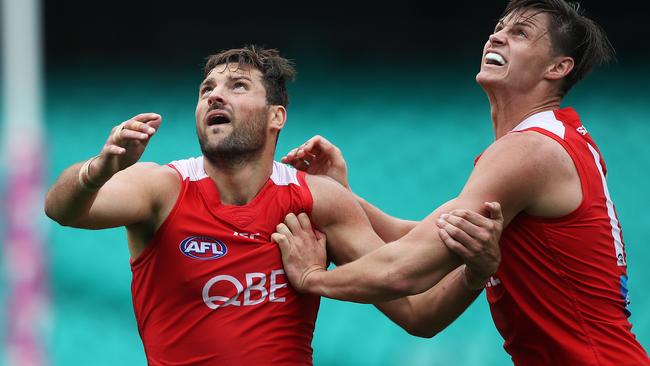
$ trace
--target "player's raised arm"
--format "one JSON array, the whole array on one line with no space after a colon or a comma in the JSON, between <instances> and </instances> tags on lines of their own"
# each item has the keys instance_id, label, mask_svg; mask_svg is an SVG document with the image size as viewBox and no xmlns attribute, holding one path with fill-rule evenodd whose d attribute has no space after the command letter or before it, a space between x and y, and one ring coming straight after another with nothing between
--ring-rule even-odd
<instances>
[{"instance_id":1,"label":"player's raised arm","mask_svg":"<svg viewBox=\"0 0 650 366\"><path fill-rule=\"evenodd\" d=\"M154 113L146 113L135 116L112 129L99 155L89 159L85 162L72 165L64 171L47 193L44 210L49 217L63 225L86 228L105 228L133 224L149 217L153 206L153 195L155 191L151 189L160 167L154 164L135 164L140 158L147 144L161 124L161 117Z\"/></svg>"},{"instance_id":2,"label":"player's raised arm","mask_svg":"<svg viewBox=\"0 0 650 366\"><path fill-rule=\"evenodd\" d=\"M340 149L324 137L317 135L308 140L302 145L293 149L282 158L282 161L310 174L325 175L335 180L349 190L351 190L348 180L348 172L346 162ZM386 242L397 240L414 228L417 222L413 221L400 219L389 215L385 213L359 196L355 195L369 219L375 232Z\"/></svg>"}]
</instances>

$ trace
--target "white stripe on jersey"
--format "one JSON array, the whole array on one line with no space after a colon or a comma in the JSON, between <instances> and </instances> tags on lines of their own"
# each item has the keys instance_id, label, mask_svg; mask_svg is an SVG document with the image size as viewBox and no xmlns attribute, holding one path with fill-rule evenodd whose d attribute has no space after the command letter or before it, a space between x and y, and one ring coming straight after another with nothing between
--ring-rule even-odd
<instances>
[{"instance_id":1,"label":"white stripe on jersey","mask_svg":"<svg viewBox=\"0 0 650 366\"><path fill-rule=\"evenodd\" d=\"M183 179L190 179L190 181L197 181L208 177L203 166L204 159L203 155L199 157L173 161L170 164L174 166L180 173ZM273 171L270 178L277 186L285 186L291 184L300 185L297 176L297 170L294 168L284 164L274 161L273 164Z\"/></svg>"},{"instance_id":2,"label":"white stripe on jersey","mask_svg":"<svg viewBox=\"0 0 650 366\"><path fill-rule=\"evenodd\" d=\"M614 206L609 193L605 175L602 167L600 163L600 157L596 149L589 144L587 144L593 156L601 177L604 193L606 197L606 204L611 227L617 261L617 266L625 266L626 262L624 252L624 248L621 237L621 231L619 225L619 223L614 210Z\"/></svg>"},{"instance_id":3,"label":"white stripe on jersey","mask_svg":"<svg viewBox=\"0 0 650 366\"><path fill-rule=\"evenodd\" d=\"M183 179L190 179L190 181L197 181L203 179L207 177L203 164L203 156L199 157L173 161L169 164L171 164L178 170L181 175Z\"/></svg>"},{"instance_id":4,"label":"white stripe on jersey","mask_svg":"<svg viewBox=\"0 0 650 366\"><path fill-rule=\"evenodd\" d=\"M273 170L272 174L270 178L276 185L281 186L285 186L291 184L300 185L297 178L297 170L294 168L284 164L274 161L273 164Z\"/></svg>"},{"instance_id":5,"label":"white stripe on jersey","mask_svg":"<svg viewBox=\"0 0 650 366\"><path fill-rule=\"evenodd\" d=\"M519 131L524 130L530 128L537 127L542 128L548 131L553 133L563 139L565 134L565 128L563 123L557 120L553 111L545 111L533 115L527 118L515 127L512 131Z\"/></svg>"}]
</instances>

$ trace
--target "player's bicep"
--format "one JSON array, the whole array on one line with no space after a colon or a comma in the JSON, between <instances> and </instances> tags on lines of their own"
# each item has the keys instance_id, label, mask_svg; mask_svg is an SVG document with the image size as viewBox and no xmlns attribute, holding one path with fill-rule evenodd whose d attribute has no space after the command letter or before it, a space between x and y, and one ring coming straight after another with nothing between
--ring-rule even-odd
<instances>
[{"instance_id":1,"label":"player's bicep","mask_svg":"<svg viewBox=\"0 0 650 366\"><path fill-rule=\"evenodd\" d=\"M527 209L534 201L538 194L540 185L544 183L543 163L535 153L536 136L526 136L522 134L505 135L488 148L477 163L461 193L458 199L467 204L476 206L481 205L485 202L499 202L502 208L505 227L518 213Z\"/></svg>"},{"instance_id":2,"label":"player's bicep","mask_svg":"<svg viewBox=\"0 0 650 366\"><path fill-rule=\"evenodd\" d=\"M385 244L374 231L363 210L350 191L344 188L339 184L323 177L307 175L307 179L313 198L312 219L315 227L327 235L327 243L328 257L339 265L352 261Z\"/></svg>"}]
</instances>

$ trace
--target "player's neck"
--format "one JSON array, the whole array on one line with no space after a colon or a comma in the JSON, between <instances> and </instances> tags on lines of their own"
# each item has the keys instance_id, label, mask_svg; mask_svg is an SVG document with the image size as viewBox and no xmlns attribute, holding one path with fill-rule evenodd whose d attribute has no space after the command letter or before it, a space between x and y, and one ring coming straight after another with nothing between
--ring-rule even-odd
<instances>
[{"instance_id":1,"label":"player's neck","mask_svg":"<svg viewBox=\"0 0 650 366\"><path fill-rule=\"evenodd\" d=\"M269 152L263 151L259 158L253 159L244 163L229 167L218 166L204 158L204 168L207 174L214 182L219 192L221 203L228 205L244 205L253 200L266 183L271 175L273 170L273 151Z\"/></svg>"},{"instance_id":2,"label":"player's neck","mask_svg":"<svg viewBox=\"0 0 650 366\"><path fill-rule=\"evenodd\" d=\"M544 111L560 109L561 98L556 96L552 96L542 91L531 91L527 93L517 92L512 92L505 89L500 91L491 91L487 93L491 109L491 116L496 140L508 133L524 120L533 115Z\"/></svg>"}]
</instances>

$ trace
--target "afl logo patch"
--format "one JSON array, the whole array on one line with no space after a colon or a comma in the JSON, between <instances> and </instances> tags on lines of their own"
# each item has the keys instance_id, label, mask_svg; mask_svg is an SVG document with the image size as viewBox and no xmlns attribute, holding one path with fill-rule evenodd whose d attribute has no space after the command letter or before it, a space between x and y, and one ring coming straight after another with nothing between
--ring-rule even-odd
<instances>
[{"instance_id":1,"label":"afl logo patch","mask_svg":"<svg viewBox=\"0 0 650 366\"><path fill-rule=\"evenodd\" d=\"M192 258L203 260L209 260L221 258L227 254L227 246L222 241L206 236L193 236L185 239L180 243L179 250L186 256Z\"/></svg>"}]
</instances>

